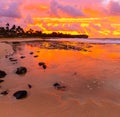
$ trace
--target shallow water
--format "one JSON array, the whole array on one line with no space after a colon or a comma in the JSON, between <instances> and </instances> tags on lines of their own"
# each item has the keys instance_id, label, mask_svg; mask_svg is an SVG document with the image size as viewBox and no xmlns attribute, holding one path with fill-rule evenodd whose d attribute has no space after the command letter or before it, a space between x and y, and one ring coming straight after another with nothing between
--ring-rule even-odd
<instances>
[{"instance_id":1,"label":"shallow water","mask_svg":"<svg viewBox=\"0 0 120 117\"><path fill-rule=\"evenodd\" d=\"M120 104L120 49L120 45L116 44L95 44L72 42L64 41L60 42L52 41L36 41L28 42L24 42L14 43L10 42L9 45L11 45L14 51L13 54L6 54L9 56L8 58L3 57L0 60L1 61L0 68L4 70L8 73L5 83L1 84L2 88L0 90L7 89L11 90L9 97L2 97L1 100L6 100L10 99L13 92L18 89L27 89L27 83L32 84L37 90L41 90L45 93L52 96L59 97L59 99L63 101L68 100L75 100L79 103L85 103L89 100L93 100L96 104L100 104L104 101L109 101L115 103ZM28 73L24 76L17 76L15 73L15 69L20 66L24 66L28 68ZM59 82L67 87L65 91L59 91L54 89L53 85L55 82ZM40 62L45 62L48 68L44 70L44 69L37 64ZM14 62L8 61L10 56L18 60L18 63ZM25 58L21 59L20 56L25 56ZM30 52L34 52L31 56ZM31 94L32 96L32 91Z\"/></svg>"}]
</instances>

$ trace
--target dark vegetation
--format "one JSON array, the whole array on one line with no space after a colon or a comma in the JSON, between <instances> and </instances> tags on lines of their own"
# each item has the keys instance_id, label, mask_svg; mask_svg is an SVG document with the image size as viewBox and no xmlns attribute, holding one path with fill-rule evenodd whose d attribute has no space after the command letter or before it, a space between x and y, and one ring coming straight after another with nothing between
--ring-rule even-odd
<instances>
[{"instance_id":1,"label":"dark vegetation","mask_svg":"<svg viewBox=\"0 0 120 117\"><path fill-rule=\"evenodd\" d=\"M31 37L42 38L88 38L88 35L84 34L76 35L69 34L65 34L57 32L53 32L49 34L44 33L41 31L35 31L32 29L30 29L26 31L24 31L24 29L19 26L14 25L10 28L9 22L8 24L7 22L6 27L0 27L0 37L3 38L9 38L20 37L27 38Z\"/></svg>"}]
</instances>

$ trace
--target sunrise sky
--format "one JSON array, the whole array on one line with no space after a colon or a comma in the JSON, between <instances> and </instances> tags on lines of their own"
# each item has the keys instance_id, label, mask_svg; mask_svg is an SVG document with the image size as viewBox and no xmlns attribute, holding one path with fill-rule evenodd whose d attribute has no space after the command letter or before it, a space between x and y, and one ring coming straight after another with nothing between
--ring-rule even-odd
<instances>
[{"instance_id":1,"label":"sunrise sky","mask_svg":"<svg viewBox=\"0 0 120 117\"><path fill-rule=\"evenodd\" d=\"M9 25L15 24L25 28L28 29L30 28L40 30L44 32L49 33L52 31L55 31L65 33L76 34L80 34L84 33L89 35L89 37L97 37L110 38L108 37L115 38L119 38L120 36L120 0L0 0L0 26L4 26L7 22L11 24Z\"/></svg>"}]
</instances>

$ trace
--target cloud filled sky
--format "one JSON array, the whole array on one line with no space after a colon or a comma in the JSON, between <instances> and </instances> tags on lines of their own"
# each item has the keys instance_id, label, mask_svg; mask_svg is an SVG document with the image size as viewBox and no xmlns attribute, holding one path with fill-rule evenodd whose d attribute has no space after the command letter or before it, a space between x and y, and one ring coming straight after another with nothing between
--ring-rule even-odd
<instances>
[{"instance_id":1,"label":"cloud filled sky","mask_svg":"<svg viewBox=\"0 0 120 117\"><path fill-rule=\"evenodd\" d=\"M34 1L28 0L0 0L0 26L4 26L7 22L11 25L16 24L16 25L20 25L25 28L31 28L39 30L42 30L43 32L60 31L58 32L69 33L78 34L85 33L89 34L90 37L120 37L120 1L118 0L32 0Z\"/></svg>"}]
</instances>

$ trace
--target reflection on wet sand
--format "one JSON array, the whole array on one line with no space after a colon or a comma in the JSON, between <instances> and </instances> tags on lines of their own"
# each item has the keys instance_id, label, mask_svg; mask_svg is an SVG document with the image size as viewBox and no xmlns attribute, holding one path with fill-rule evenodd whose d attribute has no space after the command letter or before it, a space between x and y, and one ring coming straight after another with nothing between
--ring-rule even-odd
<instances>
[{"instance_id":1,"label":"reflection on wet sand","mask_svg":"<svg viewBox=\"0 0 120 117\"><path fill-rule=\"evenodd\" d=\"M33 85L37 88L42 90L43 89L45 93L50 93L54 95L59 95L60 91L56 92L53 87L52 87L54 83L63 83L66 88L66 90L60 94L62 100L63 99L69 99L73 98L81 102L85 102L90 99L95 101L98 102L106 100L109 101L116 102L120 102L120 73L119 75L120 64L119 59L120 61L120 47L119 45L107 44L93 44L85 43L69 42L65 42L37 41L35 42L31 42L9 43L14 49L14 54L10 55L15 59L17 59L17 63L15 64L13 68L15 68L19 66L24 66L28 69L28 73L23 77L27 78L22 82L26 81L26 87L28 83L29 84ZM11 69L12 64L9 63L8 58L5 59L6 63L6 64L2 65L5 70L13 72L11 73L15 80L18 77L13 74L14 69ZM15 86L16 87L18 87L20 81L18 80ZM8 84L8 89L10 89L14 87ZM10 65L6 70L6 68L8 64Z\"/></svg>"}]
</instances>

